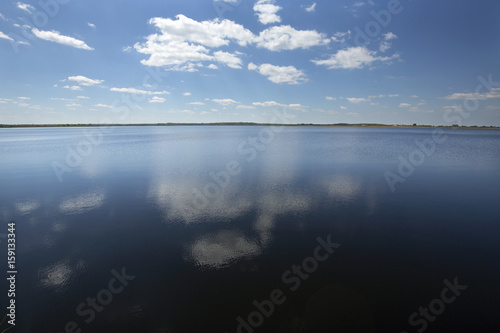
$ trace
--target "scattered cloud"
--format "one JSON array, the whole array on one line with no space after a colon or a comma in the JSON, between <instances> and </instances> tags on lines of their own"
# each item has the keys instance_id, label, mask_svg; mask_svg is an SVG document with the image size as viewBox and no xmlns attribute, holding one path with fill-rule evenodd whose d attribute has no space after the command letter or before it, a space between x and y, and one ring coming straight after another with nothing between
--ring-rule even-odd
<instances>
[{"instance_id":1,"label":"scattered cloud","mask_svg":"<svg viewBox=\"0 0 500 333\"><path fill-rule=\"evenodd\" d=\"M358 104L362 102L366 102L370 100L366 98L346 98L348 101L354 104Z\"/></svg>"},{"instance_id":2,"label":"scattered cloud","mask_svg":"<svg viewBox=\"0 0 500 333\"><path fill-rule=\"evenodd\" d=\"M6 21L7 20L4 15L0 13L0 19L4 21Z\"/></svg>"},{"instance_id":3,"label":"scattered cloud","mask_svg":"<svg viewBox=\"0 0 500 333\"><path fill-rule=\"evenodd\" d=\"M274 0L260 0L256 2L253 8L257 15L260 23L265 24L277 23L281 22L281 18L276 13L283 8L276 5Z\"/></svg>"},{"instance_id":4,"label":"scattered cloud","mask_svg":"<svg viewBox=\"0 0 500 333\"><path fill-rule=\"evenodd\" d=\"M488 106L484 109L489 110L500 110L500 106L496 105L490 105L492 106Z\"/></svg>"},{"instance_id":5,"label":"scattered cloud","mask_svg":"<svg viewBox=\"0 0 500 333\"><path fill-rule=\"evenodd\" d=\"M266 64L258 65L251 63L248 64L248 69L256 71L260 74L268 77L269 81L279 84L281 83L285 83L293 85L303 83L307 81L306 74L302 71L297 69L293 66L275 66L270 64Z\"/></svg>"},{"instance_id":6,"label":"scattered cloud","mask_svg":"<svg viewBox=\"0 0 500 333\"><path fill-rule=\"evenodd\" d=\"M167 100L166 99L161 97L155 96L150 99L149 98L149 103L163 103Z\"/></svg>"},{"instance_id":7,"label":"scattered cloud","mask_svg":"<svg viewBox=\"0 0 500 333\"><path fill-rule=\"evenodd\" d=\"M79 107L83 106L80 104L74 103L70 103L65 105L67 107Z\"/></svg>"},{"instance_id":8,"label":"scattered cloud","mask_svg":"<svg viewBox=\"0 0 500 333\"><path fill-rule=\"evenodd\" d=\"M399 97L399 94L390 94L387 96L392 98L393 97Z\"/></svg>"},{"instance_id":9,"label":"scattered cloud","mask_svg":"<svg viewBox=\"0 0 500 333\"><path fill-rule=\"evenodd\" d=\"M186 92L182 94L184 95L182 96L187 96L185 97L190 96L193 95L189 92Z\"/></svg>"},{"instance_id":10,"label":"scattered cloud","mask_svg":"<svg viewBox=\"0 0 500 333\"><path fill-rule=\"evenodd\" d=\"M165 91L150 91L142 90L134 88L118 88L114 87L109 90L111 91L125 93L131 94L142 95L159 95L170 94L169 92Z\"/></svg>"},{"instance_id":11,"label":"scattered cloud","mask_svg":"<svg viewBox=\"0 0 500 333\"><path fill-rule=\"evenodd\" d=\"M240 109L255 109L255 106L239 105L235 108Z\"/></svg>"},{"instance_id":12,"label":"scattered cloud","mask_svg":"<svg viewBox=\"0 0 500 333\"><path fill-rule=\"evenodd\" d=\"M471 100L475 99L480 100L491 99L495 99L500 98L500 88L493 88L489 91L484 93L455 93L451 95L443 97L443 99L448 100Z\"/></svg>"},{"instance_id":13,"label":"scattered cloud","mask_svg":"<svg viewBox=\"0 0 500 333\"><path fill-rule=\"evenodd\" d=\"M95 29L96 29L96 28L95 24L88 22L87 25L92 28Z\"/></svg>"},{"instance_id":14,"label":"scattered cloud","mask_svg":"<svg viewBox=\"0 0 500 333\"><path fill-rule=\"evenodd\" d=\"M89 99L89 97L85 96L78 96L75 98L82 99Z\"/></svg>"},{"instance_id":15,"label":"scattered cloud","mask_svg":"<svg viewBox=\"0 0 500 333\"><path fill-rule=\"evenodd\" d=\"M0 31L0 38L10 40L10 41L14 41L15 40L4 33Z\"/></svg>"},{"instance_id":16,"label":"scattered cloud","mask_svg":"<svg viewBox=\"0 0 500 333\"><path fill-rule=\"evenodd\" d=\"M314 12L317 4L316 3L315 1L311 6L305 8L306 12Z\"/></svg>"},{"instance_id":17,"label":"scattered cloud","mask_svg":"<svg viewBox=\"0 0 500 333\"><path fill-rule=\"evenodd\" d=\"M233 104L236 104L241 103L231 99L214 99L210 100L221 105L225 106Z\"/></svg>"},{"instance_id":18,"label":"scattered cloud","mask_svg":"<svg viewBox=\"0 0 500 333\"><path fill-rule=\"evenodd\" d=\"M32 12L36 10L36 8L31 5L20 2L17 2L16 4L17 8L18 8L31 14Z\"/></svg>"},{"instance_id":19,"label":"scattered cloud","mask_svg":"<svg viewBox=\"0 0 500 333\"><path fill-rule=\"evenodd\" d=\"M191 102L187 104L192 105L200 105L201 106L206 104L202 102Z\"/></svg>"},{"instance_id":20,"label":"scattered cloud","mask_svg":"<svg viewBox=\"0 0 500 333\"><path fill-rule=\"evenodd\" d=\"M325 99L328 100L332 101L338 99L335 97L325 96Z\"/></svg>"},{"instance_id":21,"label":"scattered cloud","mask_svg":"<svg viewBox=\"0 0 500 333\"><path fill-rule=\"evenodd\" d=\"M73 85L73 86L66 85L62 88L69 89L75 91L79 91L83 89L79 86L77 86Z\"/></svg>"},{"instance_id":22,"label":"scattered cloud","mask_svg":"<svg viewBox=\"0 0 500 333\"><path fill-rule=\"evenodd\" d=\"M23 100L29 100L32 98L28 97L18 97L18 99Z\"/></svg>"},{"instance_id":23,"label":"scattered cloud","mask_svg":"<svg viewBox=\"0 0 500 333\"><path fill-rule=\"evenodd\" d=\"M32 31L35 36L41 39L61 44L69 46L80 49L89 50L94 50L90 47L84 42L75 38L62 35L56 31L46 31L38 30L37 28L33 28Z\"/></svg>"},{"instance_id":24,"label":"scattered cloud","mask_svg":"<svg viewBox=\"0 0 500 333\"><path fill-rule=\"evenodd\" d=\"M314 30L297 30L288 25L282 25L280 26L274 26L263 31L254 39L257 46L273 51L301 49L307 49L314 46L329 44L330 40L325 35Z\"/></svg>"},{"instance_id":25,"label":"scattered cloud","mask_svg":"<svg viewBox=\"0 0 500 333\"><path fill-rule=\"evenodd\" d=\"M411 98L418 98L418 96L416 95L412 95Z\"/></svg>"},{"instance_id":26,"label":"scattered cloud","mask_svg":"<svg viewBox=\"0 0 500 333\"><path fill-rule=\"evenodd\" d=\"M111 108L109 109L113 108L113 106L99 103L100 104L93 105L96 107L107 108Z\"/></svg>"},{"instance_id":27,"label":"scattered cloud","mask_svg":"<svg viewBox=\"0 0 500 333\"><path fill-rule=\"evenodd\" d=\"M332 41L340 43L345 43L347 39L351 38L351 31L349 30L345 32L338 32L334 34L331 38Z\"/></svg>"},{"instance_id":28,"label":"scattered cloud","mask_svg":"<svg viewBox=\"0 0 500 333\"><path fill-rule=\"evenodd\" d=\"M92 79L88 78L84 76L71 76L67 78L67 80L76 82L80 85L85 86L91 86L99 84L104 82L104 80Z\"/></svg>"},{"instance_id":29,"label":"scattered cloud","mask_svg":"<svg viewBox=\"0 0 500 333\"><path fill-rule=\"evenodd\" d=\"M398 107L402 108L411 107L411 104L407 103L400 103Z\"/></svg>"},{"instance_id":30,"label":"scattered cloud","mask_svg":"<svg viewBox=\"0 0 500 333\"><path fill-rule=\"evenodd\" d=\"M340 109L345 110L349 109L348 108L344 106L340 106Z\"/></svg>"},{"instance_id":31,"label":"scattered cloud","mask_svg":"<svg viewBox=\"0 0 500 333\"><path fill-rule=\"evenodd\" d=\"M368 50L366 47L351 47L343 50L339 50L336 54L332 55L330 59L322 60L313 60L311 61L317 65L323 65L330 69L360 69L366 66L370 66L373 62L389 62L399 57L397 53L390 57L384 57L376 56L376 52Z\"/></svg>"},{"instance_id":32,"label":"scattered cloud","mask_svg":"<svg viewBox=\"0 0 500 333\"><path fill-rule=\"evenodd\" d=\"M349 112L345 114L347 115L356 117L359 116L359 113L352 112Z\"/></svg>"}]
</instances>

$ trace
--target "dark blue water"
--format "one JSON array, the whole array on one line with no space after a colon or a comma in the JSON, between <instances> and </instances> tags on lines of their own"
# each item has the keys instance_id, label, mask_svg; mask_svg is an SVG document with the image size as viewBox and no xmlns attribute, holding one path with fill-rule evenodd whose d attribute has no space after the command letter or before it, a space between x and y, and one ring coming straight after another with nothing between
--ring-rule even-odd
<instances>
[{"instance_id":1,"label":"dark blue water","mask_svg":"<svg viewBox=\"0 0 500 333\"><path fill-rule=\"evenodd\" d=\"M183 127L47 128L0 129L0 217L1 277L7 275L7 222L16 224L16 326L11 332L441 332L499 332L500 294L500 131L457 129L436 133L431 129L288 127ZM2 283L2 309L8 305L7 284Z\"/></svg>"}]
</instances>

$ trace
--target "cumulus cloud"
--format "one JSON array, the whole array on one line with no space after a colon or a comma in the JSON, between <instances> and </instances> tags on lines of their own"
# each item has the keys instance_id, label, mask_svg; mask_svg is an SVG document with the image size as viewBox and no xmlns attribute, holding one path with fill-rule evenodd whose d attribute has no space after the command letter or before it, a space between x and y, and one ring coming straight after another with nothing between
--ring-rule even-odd
<instances>
[{"instance_id":1,"label":"cumulus cloud","mask_svg":"<svg viewBox=\"0 0 500 333\"><path fill-rule=\"evenodd\" d=\"M88 78L84 76L71 76L67 78L70 81L74 81L78 83L80 85L87 86L91 86L99 84L104 82L104 80L92 79Z\"/></svg>"},{"instance_id":2,"label":"cumulus cloud","mask_svg":"<svg viewBox=\"0 0 500 333\"><path fill-rule=\"evenodd\" d=\"M388 57L377 56L375 51L371 51L364 47L351 47L346 49L340 50L328 59L324 60L313 60L311 61L317 65L323 65L330 69L360 69L370 65L375 62L389 62L392 60L399 58L398 54Z\"/></svg>"},{"instance_id":3,"label":"cumulus cloud","mask_svg":"<svg viewBox=\"0 0 500 333\"><path fill-rule=\"evenodd\" d=\"M95 24L88 22L87 25L92 28L95 29L96 29L96 28Z\"/></svg>"},{"instance_id":4,"label":"cumulus cloud","mask_svg":"<svg viewBox=\"0 0 500 333\"><path fill-rule=\"evenodd\" d=\"M335 97L325 96L325 99L328 100L336 100L336 98Z\"/></svg>"},{"instance_id":5,"label":"cumulus cloud","mask_svg":"<svg viewBox=\"0 0 500 333\"><path fill-rule=\"evenodd\" d=\"M411 104L407 103L400 103L399 106L400 107L402 108L411 107Z\"/></svg>"},{"instance_id":6,"label":"cumulus cloud","mask_svg":"<svg viewBox=\"0 0 500 333\"><path fill-rule=\"evenodd\" d=\"M325 35L314 30L297 30L288 25L283 25L281 26L274 26L261 32L258 37L255 37L255 41L257 46L273 51L301 49L307 49L314 46L329 44L330 40Z\"/></svg>"},{"instance_id":7,"label":"cumulus cloud","mask_svg":"<svg viewBox=\"0 0 500 333\"><path fill-rule=\"evenodd\" d=\"M198 105L201 106L206 104L202 102L201 102L191 102L187 104L192 105Z\"/></svg>"},{"instance_id":8,"label":"cumulus cloud","mask_svg":"<svg viewBox=\"0 0 500 333\"><path fill-rule=\"evenodd\" d=\"M281 22L280 16L276 14L282 7L275 5L275 0L260 0L255 3L253 8L257 15L260 23L264 24L277 23Z\"/></svg>"},{"instance_id":9,"label":"cumulus cloud","mask_svg":"<svg viewBox=\"0 0 500 333\"><path fill-rule=\"evenodd\" d=\"M165 91L150 91L142 90L134 88L118 88L114 87L109 90L111 91L125 93L131 94L142 95L159 95L170 94L169 92Z\"/></svg>"},{"instance_id":10,"label":"cumulus cloud","mask_svg":"<svg viewBox=\"0 0 500 333\"><path fill-rule=\"evenodd\" d=\"M56 31L46 31L38 30L37 28L33 28L32 31L35 36L41 39L69 46L80 49L89 50L94 50L90 47L84 42L75 38L62 35Z\"/></svg>"},{"instance_id":11,"label":"cumulus cloud","mask_svg":"<svg viewBox=\"0 0 500 333\"><path fill-rule=\"evenodd\" d=\"M184 94L183 92L183 96L189 96L193 95L189 92L185 92Z\"/></svg>"},{"instance_id":12,"label":"cumulus cloud","mask_svg":"<svg viewBox=\"0 0 500 333\"><path fill-rule=\"evenodd\" d=\"M205 61L221 61L228 65L238 66L237 57L228 53L217 53L217 56L210 53L210 48L227 46L232 40L242 47L253 41L254 36L252 32L233 21L216 19L209 21L198 22L183 15L177 15L175 20L168 18L153 18L149 20L149 24L154 25L160 32L148 36L145 43L136 43L134 47L138 53L149 55L148 59L142 60L141 63L148 66L165 66L170 70L195 71Z\"/></svg>"},{"instance_id":13,"label":"cumulus cloud","mask_svg":"<svg viewBox=\"0 0 500 333\"><path fill-rule=\"evenodd\" d=\"M277 66L269 64L265 64L257 65L253 63L248 63L248 69L251 70L256 71L260 74L267 77L269 81L279 84L281 83L285 83L293 85L303 83L307 81L307 78L304 72L295 68L294 66Z\"/></svg>"},{"instance_id":14,"label":"cumulus cloud","mask_svg":"<svg viewBox=\"0 0 500 333\"><path fill-rule=\"evenodd\" d=\"M218 51L214 53L215 58L219 63L223 63L227 65L228 67L237 69L241 69L242 67L242 60L233 54L226 52L220 51Z\"/></svg>"},{"instance_id":15,"label":"cumulus cloud","mask_svg":"<svg viewBox=\"0 0 500 333\"><path fill-rule=\"evenodd\" d=\"M200 67L205 67L204 62L211 62L206 68L215 69L219 68L213 62L221 63L233 68L242 68L242 60L238 57L241 53L235 52L231 53L212 49L230 45L230 43L235 43L241 46L253 45L273 51L307 49L313 46L329 44L330 40L325 35L313 30L297 30L288 25L271 27L260 32L258 36L254 35L251 31L232 21L216 19L209 21L197 21L182 15L177 15L174 19L157 17L150 19L148 23L159 29L157 33L147 36L145 43L136 43L134 47L136 51L149 56L147 59L143 59L141 63L147 66L163 66L166 70L177 71L197 71Z\"/></svg>"}]
</instances>

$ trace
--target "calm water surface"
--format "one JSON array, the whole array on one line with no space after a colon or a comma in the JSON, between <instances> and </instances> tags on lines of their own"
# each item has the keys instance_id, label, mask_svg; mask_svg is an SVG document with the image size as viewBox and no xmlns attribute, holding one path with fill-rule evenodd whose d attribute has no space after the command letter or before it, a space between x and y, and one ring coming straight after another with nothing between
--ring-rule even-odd
<instances>
[{"instance_id":1,"label":"calm water surface","mask_svg":"<svg viewBox=\"0 0 500 333\"><path fill-rule=\"evenodd\" d=\"M2 276L6 275L7 222L16 222L16 332L418 332L499 332L500 294L500 130L445 130L436 142L432 129L290 127L185 127L33 128L0 129L0 203ZM6 288L2 288L2 307L7 306Z\"/></svg>"}]
</instances>

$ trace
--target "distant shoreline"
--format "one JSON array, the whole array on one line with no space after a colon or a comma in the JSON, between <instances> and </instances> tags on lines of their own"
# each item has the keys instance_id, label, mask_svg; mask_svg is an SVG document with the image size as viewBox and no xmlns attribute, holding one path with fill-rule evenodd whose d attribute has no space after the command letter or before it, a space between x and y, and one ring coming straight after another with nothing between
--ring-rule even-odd
<instances>
[{"instance_id":1,"label":"distant shoreline","mask_svg":"<svg viewBox=\"0 0 500 333\"><path fill-rule=\"evenodd\" d=\"M229 122L222 122L220 123L157 123L135 124L13 124L15 125L7 124L0 124L0 128L36 128L43 127L41 128L50 127L107 127L140 126L277 126L300 127L372 127L395 128L441 128L458 129L456 128L465 129L500 129L500 127L494 126L460 126L456 125L452 126L436 125L438 126L428 125L398 125L376 124L365 123L359 124L348 124L344 123L330 124L307 124L303 123L299 124L284 124L262 123L257 123L239 122L235 123Z\"/></svg>"}]
</instances>

